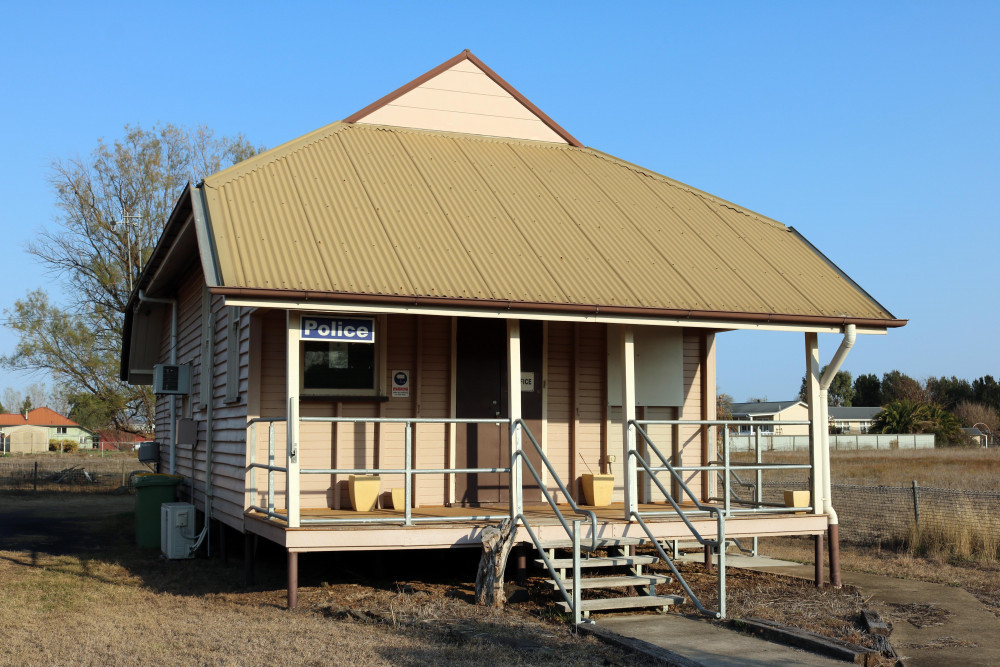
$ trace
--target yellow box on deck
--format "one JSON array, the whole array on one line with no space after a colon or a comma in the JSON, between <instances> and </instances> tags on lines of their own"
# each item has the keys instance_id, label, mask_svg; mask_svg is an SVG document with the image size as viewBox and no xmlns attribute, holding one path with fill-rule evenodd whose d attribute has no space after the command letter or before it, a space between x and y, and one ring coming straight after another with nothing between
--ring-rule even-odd
<instances>
[{"instance_id":1,"label":"yellow box on deck","mask_svg":"<svg viewBox=\"0 0 1000 667\"><path fill-rule=\"evenodd\" d=\"M806 490L784 490L784 503L786 507L806 507L810 505L810 498L811 492ZM806 512L797 512L797 514L803 514Z\"/></svg>"},{"instance_id":2,"label":"yellow box on deck","mask_svg":"<svg viewBox=\"0 0 1000 667\"><path fill-rule=\"evenodd\" d=\"M614 488L614 474L591 474L587 473L582 475L581 479L582 483L585 504L591 506L606 506L610 504Z\"/></svg>"},{"instance_id":3,"label":"yellow box on deck","mask_svg":"<svg viewBox=\"0 0 1000 667\"><path fill-rule=\"evenodd\" d=\"M349 480L349 486L350 498L353 509L357 511L372 511L377 501L380 488L380 476L376 475L350 475Z\"/></svg>"},{"instance_id":4,"label":"yellow box on deck","mask_svg":"<svg viewBox=\"0 0 1000 667\"><path fill-rule=\"evenodd\" d=\"M405 508L405 488L393 488L391 491L391 496L392 508L401 510Z\"/></svg>"}]
</instances>

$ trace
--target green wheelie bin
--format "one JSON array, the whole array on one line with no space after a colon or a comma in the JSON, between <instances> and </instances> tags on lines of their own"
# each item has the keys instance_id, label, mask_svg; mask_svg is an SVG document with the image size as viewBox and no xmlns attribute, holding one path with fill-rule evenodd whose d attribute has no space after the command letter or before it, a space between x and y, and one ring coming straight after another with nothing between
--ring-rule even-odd
<instances>
[{"instance_id":1,"label":"green wheelie bin","mask_svg":"<svg viewBox=\"0 0 1000 667\"><path fill-rule=\"evenodd\" d=\"M156 474L150 473L135 476L133 482L136 492L135 515L135 530L137 546L141 548L159 548L161 539L160 532L160 504L174 502L176 498L177 488L182 480L180 475Z\"/></svg>"}]
</instances>

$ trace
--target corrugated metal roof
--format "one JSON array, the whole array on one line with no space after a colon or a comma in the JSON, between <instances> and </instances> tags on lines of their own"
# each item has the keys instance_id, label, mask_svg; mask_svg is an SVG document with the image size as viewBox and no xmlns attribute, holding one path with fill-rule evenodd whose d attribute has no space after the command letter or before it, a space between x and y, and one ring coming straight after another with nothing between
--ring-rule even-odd
<instances>
[{"instance_id":1,"label":"corrugated metal roof","mask_svg":"<svg viewBox=\"0 0 1000 667\"><path fill-rule=\"evenodd\" d=\"M361 295L503 301L543 304L855 318L892 321L894 317L786 226L665 177L594 150L559 144L343 123L335 123L205 179L203 185L224 288L281 289Z\"/></svg>"}]
</instances>

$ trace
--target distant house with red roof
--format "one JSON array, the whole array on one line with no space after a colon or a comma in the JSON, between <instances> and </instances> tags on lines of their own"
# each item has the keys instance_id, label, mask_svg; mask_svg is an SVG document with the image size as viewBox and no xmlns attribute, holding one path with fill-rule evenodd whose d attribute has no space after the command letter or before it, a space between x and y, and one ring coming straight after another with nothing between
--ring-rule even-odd
<instances>
[{"instance_id":1,"label":"distant house with red roof","mask_svg":"<svg viewBox=\"0 0 1000 667\"><path fill-rule=\"evenodd\" d=\"M108 429L99 431L99 447L101 451L132 451L140 442L152 440L152 435L139 434L117 429Z\"/></svg>"},{"instance_id":2,"label":"distant house with red roof","mask_svg":"<svg viewBox=\"0 0 1000 667\"><path fill-rule=\"evenodd\" d=\"M46 407L39 407L24 413L0 414L0 443L4 452L17 453L33 453L48 451L50 440L68 440L76 442L80 448L90 449L94 447L94 432Z\"/></svg>"}]
</instances>

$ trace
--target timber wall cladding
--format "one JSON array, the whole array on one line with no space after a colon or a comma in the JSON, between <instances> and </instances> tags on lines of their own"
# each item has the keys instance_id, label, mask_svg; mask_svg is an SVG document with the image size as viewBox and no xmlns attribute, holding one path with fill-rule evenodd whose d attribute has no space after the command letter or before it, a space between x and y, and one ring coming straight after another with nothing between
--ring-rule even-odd
<instances>
[{"instance_id":1,"label":"timber wall cladding","mask_svg":"<svg viewBox=\"0 0 1000 667\"><path fill-rule=\"evenodd\" d=\"M243 528L244 490L244 468L246 461L246 431L249 358L249 315L239 315L239 330L238 399L231 402L225 401L228 342L227 328L231 311L225 307L221 297L211 297L203 291L203 280L200 271L195 271L178 288L178 340L177 363L192 365L192 394L184 397L158 397L156 405L157 433L170 434L169 407L171 400L177 400L177 418L193 418L197 423L197 438L194 444L179 444L176 448L176 473L185 478L181 493L186 495L200 510L205 508L207 441L207 405L201 400L210 396L213 403L213 470L212 475L213 517L237 529ZM160 344L159 363L168 363L170 359L170 335L166 329ZM169 463L169 442L161 442L161 471ZM210 333L202 315L207 312L215 313L215 328ZM213 359L203 358L208 349L209 334L213 337L214 354ZM202 393L202 382L212 387L210 393Z\"/></svg>"},{"instance_id":2,"label":"timber wall cladding","mask_svg":"<svg viewBox=\"0 0 1000 667\"><path fill-rule=\"evenodd\" d=\"M410 396L380 401L303 400L299 411L302 417L403 418L407 417L446 418L450 417L451 369L451 326L449 318L390 315L385 319L386 355L382 385L388 393L389 374L397 370L409 370L411 375ZM306 423L300 425L300 468L404 468L405 426L401 425ZM285 322L283 312L263 317L260 384L260 411L262 417L285 417ZM350 507L348 475L302 475L302 507L321 507L346 508ZM420 424L413 429L413 462L414 468L437 469L448 466L448 428L440 424ZM419 505L443 505L447 497L446 476L437 473L414 476L414 504ZM382 506L387 506L390 489L403 487L403 475L386 475L381 478ZM284 424L275 424L275 465L284 466ZM256 457L257 462L267 461L267 427L258 427ZM284 507L284 475L275 474L276 506ZM263 476L259 472L256 498L266 501L266 487Z\"/></svg>"},{"instance_id":3,"label":"timber wall cladding","mask_svg":"<svg viewBox=\"0 0 1000 667\"><path fill-rule=\"evenodd\" d=\"M685 329L683 333L683 404L679 406L649 406L637 408L637 419L702 419L702 378L703 334L696 330ZM650 425L647 432L657 448L665 455L686 466L702 465L702 450L701 429L696 426L675 427L667 425ZM617 502L624 501L624 485L621 412L620 406L609 406L607 417L607 454L616 458L609 468L615 475L615 489L613 500ZM639 501L659 502L665 500L659 490L644 474L639 474ZM695 496L701 496L701 475L690 471L682 476ZM667 490L671 490L669 473L659 473L658 477ZM659 459L650 451L646 457L653 466L659 465ZM637 448L643 448L641 438L637 437Z\"/></svg>"}]
</instances>

